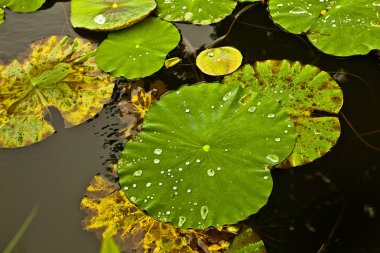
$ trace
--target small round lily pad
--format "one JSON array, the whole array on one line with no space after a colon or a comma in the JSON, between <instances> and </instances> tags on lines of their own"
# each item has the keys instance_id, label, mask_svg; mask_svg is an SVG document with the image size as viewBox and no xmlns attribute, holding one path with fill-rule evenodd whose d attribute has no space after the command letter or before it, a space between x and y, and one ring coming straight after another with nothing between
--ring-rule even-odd
<instances>
[{"instance_id":1,"label":"small round lily pad","mask_svg":"<svg viewBox=\"0 0 380 253\"><path fill-rule=\"evenodd\" d=\"M145 77L157 72L164 64L167 54L177 46L180 40L180 35L178 29L172 24L157 18L150 17L132 27L120 31L114 32L109 34L107 39L104 40L98 48L96 54L96 61L99 67L103 70L110 73L116 77L123 76L131 79Z\"/></svg>"},{"instance_id":2,"label":"small round lily pad","mask_svg":"<svg viewBox=\"0 0 380 253\"><path fill-rule=\"evenodd\" d=\"M296 127L298 135L295 147L292 153L285 162L279 166L285 168L302 165L313 161L321 157L335 145L340 135L340 124L337 115L343 104L343 93L339 86L329 74L311 65L303 65L299 62L269 60L264 62L257 62L253 66L247 65L225 78L224 82L232 84L237 84L257 92L262 92L278 101L284 108L290 116Z\"/></svg>"},{"instance_id":3,"label":"small round lily pad","mask_svg":"<svg viewBox=\"0 0 380 253\"><path fill-rule=\"evenodd\" d=\"M119 181L128 198L156 219L169 222L180 227L193 228L203 228L235 223L258 211L267 201L272 189L272 181L269 168L283 161L292 151L296 136L294 127L287 114L277 102L270 98L235 85L228 85L203 83L198 85L183 87L176 92L168 93L152 106L145 116L141 133L137 134L134 140L127 143L118 163Z\"/></svg>"},{"instance_id":4,"label":"small round lily pad","mask_svg":"<svg viewBox=\"0 0 380 253\"><path fill-rule=\"evenodd\" d=\"M0 6L3 7L7 7L13 11L16 12L33 12L39 9L46 0L1 0L0 2Z\"/></svg>"},{"instance_id":5,"label":"small round lily pad","mask_svg":"<svg viewBox=\"0 0 380 253\"><path fill-rule=\"evenodd\" d=\"M321 1L311 0L294 0L290 1L284 0L269 0L269 9L274 21L290 32L299 34L305 32L312 44L325 53L340 56L346 56L360 54L366 54L375 49L380 49L380 1L360 0Z\"/></svg>"},{"instance_id":6,"label":"small round lily pad","mask_svg":"<svg viewBox=\"0 0 380 253\"><path fill-rule=\"evenodd\" d=\"M242 55L238 49L231 47L221 47L217 48L207 49L203 51L198 55L196 60L196 64L201 71L209 75L216 76L229 74L233 72L239 68L242 62Z\"/></svg>"},{"instance_id":7,"label":"small round lily pad","mask_svg":"<svg viewBox=\"0 0 380 253\"><path fill-rule=\"evenodd\" d=\"M71 5L71 21L74 27L84 28L92 30L118 30L132 25L140 21L146 17L156 8L156 4L154 0L72 0Z\"/></svg>"},{"instance_id":8,"label":"small round lily pad","mask_svg":"<svg viewBox=\"0 0 380 253\"><path fill-rule=\"evenodd\" d=\"M219 22L227 16L231 14L235 7L237 3L233 0L214 0L210 1L202 0L157 0L158 10L157 10L159 17L169 21L185 22L189 22L195 24L203 25L207 25Z\"/></svg>"}]
</instances>

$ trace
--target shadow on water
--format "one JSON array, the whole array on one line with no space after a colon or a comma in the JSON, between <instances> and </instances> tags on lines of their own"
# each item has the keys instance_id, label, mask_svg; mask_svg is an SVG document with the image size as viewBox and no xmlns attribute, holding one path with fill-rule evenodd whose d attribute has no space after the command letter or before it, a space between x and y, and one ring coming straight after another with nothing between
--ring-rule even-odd
<instances>
[{"instance_id":1,"label":"shadow on water","mask_svg":"<svg viewBox=\"0 0 380 253\"><path fill-rule=\"evenodd\" d=\"M82 252L97 252L99 243L92 234L82 231L80 225L83 215L79 210L79 203L89 182L96 173L105 172L107 163L116 159L122 148L122 142L116 137L120 127L116 102L111 102L100 114L91 121L69 129L63 129L63 120L58 111L52 108L51 115L56 133L43 142L20 149L0 150L0 198L1 202L0 229L0 251L4 248L32 206L39 205L39 213L17 246L14 252ZM336 147L323 158L303 167L286 170L273 170L274 188L268 204L257 214L251 217L246 223L254 226L263 238L269 253L319 252L372 253L380 252L377 240L380 236L380 154L360 142L347 123L341 117L342 135ZM306 37L286 33L272 23L265 8L257 5L240 16L230 33L218 46L227 45L237 47L243 54L245 62L270 59L287 59L300 61L305 64L312 64L330 73L340 84L344 93L345 103L342 111L359 133L369 133L380 129L380 87L378 83L380 76L379 60L374 54L342 58L323 54L309 44ZM32 41L54 34L80 36L96 41L104 40L106 33L95 34L81 29L73 29L69 22L69 1L48 1L39 12L28 14L22 14L6 11L6 21L0 28L0 62L5 63L23 53ZM185 83L199 82L200 74L192 67L194 50L205 47L226 32L231 22L231 18L208 28L180 24L182 36L189 41L170 54L176 56L186 52L185 65L175 67L170 71L161 71L152 77L164 81L170 89L175 89ZM380 147L380 134L379 132L363 137L374 146Z\"/></svg>"}]
</instances>

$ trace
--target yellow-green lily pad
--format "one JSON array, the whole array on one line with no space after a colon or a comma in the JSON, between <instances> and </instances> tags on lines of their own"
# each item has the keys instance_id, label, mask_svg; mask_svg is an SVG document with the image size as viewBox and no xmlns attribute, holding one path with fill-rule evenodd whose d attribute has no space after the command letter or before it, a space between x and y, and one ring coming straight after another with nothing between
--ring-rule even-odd
<instances>
[{"instance_id":1,"label":"yellow-green lily pad","mask_svg":"<svg viewBox=\"0 0 380 253\"><path fill-rule=\"evenodd\" d=\"M242 62L243 57L239 50L235 48L231 47L220 47L218 48L206 49L199 54L196 60L196 64L201 71L209 75L216 76L229 74L233 72L239 68Z\"/></svg>"},{"instance_id":2,"label":"yellow-green lily pad","mask_svg":"<svg viewBox=\"0 0 380 253\"><path fill-rule=\"evenodd\" d=\"M331 149L336 143L340 135L340 124L337 115L343 104L343 93L339 86L329 74L311 65L303 65L299 62L270 60L262 62L258 62L253 65L246 65L239 70L228 76L224 80L224 82L238 84L249 89L262 92L278 101L284 108L291 118L295 126L298 135L294 149L292 153L279 167L285 168L302 165L321 157Z\"/></svg>"},{"instance_id":3,"label":"yellow-green lily pad","mask_svg":"<svg viewBox=\"0 0 380 253\"><path fill-rule=\"evenodd\" d=\"M72 0L71 7L72 12L71 15L71 21L74 27L78 27L93 30L118 30L132 25L140 21L149 15L156 7L156 2L153 0Z\"/></svg>"},{"instance_id":4,"label":"yellow-green lily pad","mask_svg":"<svg viewBox=\"0 0 380 253\"><path fill-rule=\"evenodd\" d=\"M42 140L54 133L53 125L45 118L49 113L49 107L56 107L61 113L64 119L65 127L70 127L80 124L96 115L110 99L114 86L114 80L111 76L101 72L95 63L94 54L94 45L90 42L78 38L73 40L68 37L59 38L55 36L46 39L40 40L31 45L31 51L28 58L21 63L15 59L6 66L0 65L0 147L10 148L26 146Z\"/></svg>"}]
</instances>

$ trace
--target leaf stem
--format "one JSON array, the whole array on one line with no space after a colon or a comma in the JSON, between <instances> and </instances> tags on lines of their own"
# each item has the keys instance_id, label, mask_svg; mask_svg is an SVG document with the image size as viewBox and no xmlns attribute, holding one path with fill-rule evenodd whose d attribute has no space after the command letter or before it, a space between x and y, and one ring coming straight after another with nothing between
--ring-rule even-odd
<instances>
[{"instance_id":1,"label":"leaf stem","mask_svg":"<svg viewBox=\"0 0 380 253\"><path fill-rule=\"evenodd\" d=\"M38 211L38 206L34 206L27 216L24 222L19 229L7 246L3 252L4 253L10 253L14 248L29 226L35 217Z\"/></svg>"},{"instance_id":2,"label":"leaf stem","mask_svg":"<svg viewBox=\"0 0 380 253\"><path fill-rule=\"evenodd\" d=\"M226 34L225 34L214 41L213 43L206 47L206 49L212 48L213 47L218 44L226 38L230 33L234 25L239 17L240 16L248 10L253 7L259 5L257 4L262 4L262 2L259 2L248 5L241 10L235 15L233 16L233 20Z\"/></svg>"}]
</instances>

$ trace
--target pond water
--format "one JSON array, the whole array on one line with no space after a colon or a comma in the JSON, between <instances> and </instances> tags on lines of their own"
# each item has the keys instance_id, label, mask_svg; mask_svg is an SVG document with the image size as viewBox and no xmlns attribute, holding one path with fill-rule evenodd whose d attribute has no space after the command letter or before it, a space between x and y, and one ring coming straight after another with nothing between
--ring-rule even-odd
<instances>
[{"instance_id":1,"label":"pond water","mask_svg":"<svg viewBox=\"0 0 380 253\"><path fill-rule=\"evenodd\" d=\"M80 222L84 215L79 209L79 204L87 186L95 174L106 172L106 165L117 157L122 146L116 135L119 127L116 115L115 103L111 102L95 119L70 129L63 128L63 120L58 111L51 110L56 133L44 141L25 148L0 150L0 250L3 250L20 226L32 207L37 205L39 209L36 217L16 247L13 252L37 253L46 252L64 253L71 252L98 252L99 243L93 234L82 231ZM354 253L363 252L375 253L380 251L378 240L380 236L380 153L363 144L341 115L342 134L337 145L324 157L308 165L288 170L273 170L274 188L268 203L262 210L247 221L262 237L269 253L350 252ZM265 7L257 6L242 15L235 24L230 34L220 45L234 46L241 51L246 62L270 59L286 59L300 61L304 64L312 64L331 74L341 85L345 100L342 112L359 133L372 145L380 147L380 60L375 54L343 58L326 55L313 48L304 37L285 33L275 26L268 17ZM75 36L81 36L98 41L104 38L104 34L96 34L71 28L68 18L70 14L69 2L49 1L39 12L28 14L18 14L6 10L6 20L0 28L0 63L6 63L24 53L28 44L37 39L55 34ZM208 44L225 33L231 23L230 18L217 25L201 27L189 25L180 25L182 36L196 49ZM173 89L185 83L196 83L191 68L183 67L180 72L162 71L154 75ZM324 243L325 249L319 250Z\"/></svg>"}]
</instances>

